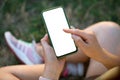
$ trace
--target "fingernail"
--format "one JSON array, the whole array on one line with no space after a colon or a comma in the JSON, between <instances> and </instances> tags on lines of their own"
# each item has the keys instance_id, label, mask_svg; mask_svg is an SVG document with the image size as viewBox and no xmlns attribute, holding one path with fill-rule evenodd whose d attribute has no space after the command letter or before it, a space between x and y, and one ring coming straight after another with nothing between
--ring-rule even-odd
<instances>
[{"instance_id":1,"label":"fingernail","mask_svg":"<svg viewBox=\"0 0 120 80\"><path fill-rule=\"evenodd\" d=\"M70 30L66 28L65 28L62 30Z\"/></svg>"}]
</instances>

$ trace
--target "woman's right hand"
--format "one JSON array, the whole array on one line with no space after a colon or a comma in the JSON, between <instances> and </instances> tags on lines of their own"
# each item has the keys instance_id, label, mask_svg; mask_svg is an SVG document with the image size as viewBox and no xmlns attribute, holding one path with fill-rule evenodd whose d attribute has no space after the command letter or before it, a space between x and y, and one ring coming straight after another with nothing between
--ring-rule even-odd
<instances>
[{"instance_id":1,"label":"woman's right hand","mask_svg":"<svg viewBox=\"0 0 120 80\"><path fill-rule=\"evenodd\" d=\"M73 38L78 48L80 48L83 53L87 56L96 60L97 60L102 56L105 54L102 54L103 52L103 50L99 44L99 43L94 32L90 31L91 32L85 32L84 30L74 29L64 29L65 32L70 33L72 34L72 38Z\"/></svg>"},{"instance_id":2,"label":"woman's right hand","mask_svg":"<svg viewBox=\"0 0 120 80\"><path fill-rule=\"evenodd\" d=\"M83 53L87 56L95 60L100 62L106 66L106 68L110 69L111 68L116 66L120 66L120 60L119 56L114 55L103 48L101 47L98 41L94 32L90 31L87 32L83 30L73 29L64 29L65 32L73 34L72 37L74 40L78 48L80 48Z\"/></svg>"}]
</instances>

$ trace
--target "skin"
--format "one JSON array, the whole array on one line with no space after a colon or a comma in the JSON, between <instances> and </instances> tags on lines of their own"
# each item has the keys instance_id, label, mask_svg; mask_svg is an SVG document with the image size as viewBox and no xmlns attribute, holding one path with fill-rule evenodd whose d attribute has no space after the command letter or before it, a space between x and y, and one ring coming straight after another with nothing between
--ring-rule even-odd
<instances>
[{"instance_id":1,"label":"skin","mask_svg":"<svg viewBox=\"0 0 120 80\"><path fill-rule=\"evenodd\" d=\"M91 26L84 30L80 30L80 33L82 33L82 35L73 34L73 36L72 36L75 41L76 45L80 47L81 45L85 47L83 48L79 48L79 50L77 53L66 57L66 60L76 62L88 61L90 58L90 63L88 68L87 75L86 77L103 74L106 71L111 68L116 66L118 64L119 60L115 57L113 57L114 56L120 56L120 42L119 44L120 39L119 34L120 36L120 30L119 25L116 24L111 22L101 22ZM58 65L62 67L64 63L64 58L63 60L63 64L59 64L59 60L58 62L54 57L55 62L50 61L50 63L54 64L55 65L48 64L50 65L47 65L49 62L46 63L46 65L23 65L11 66L0 68L0 80L38 80L39 76L41 76L41 75L47 78L54 79L58 79L60 74L62 70L63 69L57 70L59 69L55 70L57 68L53 68L56 64L58 67ZM54 56L54 53L48 44L48 40L47 39L43 39L43 43L42 46L45 43L48 49L44 49L43 54L44 56L45 54L45 50L49 50L50 50L51 53L52 51ZM112 59L116 62L114 63L110 64L111 59ZM100 54L105 54L107 53L103 59L102 56L104 56ZM50 73L52 71L55 73L52 73L57 75L55 76ZM89 35L89 37L88 38L83 35ZM78 41L80 41L81 40L84 44ZM102 59L100 59L100 60L96 58L97 57ZM98 52L100 49L101 53ZM77 29L72 29L73 31ZM111 56L110 56L108 54L112 55L112 58ZM109 65L110 66L105 66L105 65ZM106 64L107 62L108 60L108 64ZM97 66L97 70L95 70L96 68ZM84 58L80 57L83 56ZM50 66L50 68L48 67L47 66ZM93 50L96 49L98 50ZM88 52L90 51L91 53ZM75 59L76 61L73 60ZM70 33L69 31L68 33ZM86 47L86 51L85 49ZM93 56L97 56L95 57ZM48 58L47 56L46 58ZM92 31L94 32L91 32ZM95 42L96 41L98 42ZM96 52L93 52L94 51ZM45 67L46 66L46 69Z\"/></svg>"},{"instance_id":2,"label":"skin","mask_svg":"<svg viewBox=\"0 0 120 80\"><path fill-rule=\"evenodd\" d=\"M111 54L116 56L120 56L120 41L119 43L120 39L120 35L119 37L120 33L120 26L117 24L113 22L106 22L102 21L104 22L100 22L90 26L87 28L83 30L86 32L92 31L94 32L101 47L103 48ZM90 61L90 65L89 63L88 69L86 75L86 77L92 77L90 76L100 75L106 72L107 71L109 70L102 64L102 63L91 58ZM97 70L95 70L96 68L97 66ZM103 60L104 62L105 57ZM94 53L93 51L92 55Z\"/></svg>"},{"instance_id":3,"label":"skin","mask_svg":"<svg viewBox=\"0 0 120 80\"><path fill-rule=\"evenodd\" d=\"M110 53L99 45L99 43L94 32L90 31L91 32L87 32L87 33L82 30L74 29L64 29L65 32L73 34L72 35L72 37L76 44L78 48L80 48L82 51L83 52L89 57L95 60L100 62L106 66L106 68L110 69L114 67L115 66L120 66L120 61L119 57L114 55ZM101 79L103 79L102 77L101 75ZM107 74L108 73L104 74L107 75ZM105 75L104 79L106 77ZM91 54L92 53L94 54Z\"/></svg>"},{"instance_id":4,"label":"skin","mask_svg":"<svg viewBox=\"0 0 120 80\"><path fill-rule=\"evenodd\" d=\"M116 56L111 53L110 53L99 45L98 41L94 32L91 31L86 33L86 32L83 31L78 29L64 29L65 32L73 34L72 37L74 40L78 48L79 48L89 57L95 60L100 62L109 69L114 67L115 66L120 66L120 60L119 56Z\"/></svg>"},{"instance_id":5,"label":"skin","mask_svg":"<svg viewBox=\"0 0 120 80\"><path fill-rule=\"evenodd\" d=\"M46 78L53 80L58 80L61 73L64 67L65 61L65 57L63 58L61 58L58 60L52 47L49 45L48 41L48 37L46 34L45 36L42 40L41 38L41 42L43 49L43 53L45 61L45 64L41 65L29 65L23 66L25 65L13 66L5 67L0 69L0 80L27 80L25 79L30 80L38 80L38 77L41 75ZM59 66L59 70L58 68ZM32 75L31 73L32 71ZM16 69L18 70L15 70Z\"/></svg>"},{"instance_id":6,"label":"skin","mask_svg":"<svg viewBox=\"0 0 120 80\"><path fill-rule=\"evenodd\" d=\"M118 67L115 67L106 72L94 80L119 80L120 78L119 74L120 76L120 66L116 66Z\"/></svg>"},{"instance_id":7,"label":"skin","mask_svg":"<svg viewBox=\"0 0 120 80\"><path fill-rule=\"evenodd\" d=\"M120 60L118 56L112 55L112 54L108 52L99 45L98 41L94 32L90 32L86 33L84 31L76 29L64 29L65 32L73 34L72 35L72 37L76 44L78 48L80 48L85 54L91 58L96 60L97 61L101 62L102 63L109 69L113 68L115 66L120 66ZM47 74L48 72L48 75L44 77L50 76L49 75L48 71L44 74ZM94 53L91 55L91 54L93 51ZM103 79L102 77L101 75L101 79ZM108 73L104 74L107 75L107 74ZM54 77L56 77L55 75Z\"/></svg>"},{"instance_id":8,"label":"skin","mask_svg":"<svg viewBox=\"0 0 120 80\"><path fill-rule=\"evenodd\" d=\"M62 58L58 60L55 55L55 53L53 49L48 43L48 37L46 34L45 36L41 41L44 51L45 63L45 68L42 76L49 79L54 80L59 80L60 75L64 67L65 62L65 58Z\"/></svg>"}]
</instances>

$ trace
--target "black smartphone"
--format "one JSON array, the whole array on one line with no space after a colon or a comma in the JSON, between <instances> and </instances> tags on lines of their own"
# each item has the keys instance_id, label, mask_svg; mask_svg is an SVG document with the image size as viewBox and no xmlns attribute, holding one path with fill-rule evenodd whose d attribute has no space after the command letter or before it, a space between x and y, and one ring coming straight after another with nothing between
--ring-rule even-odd
<instances>
[{"instance_id":1,"label":"black smartphone","mask_svg":"<svg viewBox=\"0 0 120 80\"><path fill-rule=\"evenodd\" d=\"M66 33L62 30L65 29L69 29L70 27L67 19L65 13L64 9L62 7L59 7L55 8L43 11L42 14L44 20L46 25L47 32L48 34L52 45L57 57L58 57L70 54L71 53L73 53L77 51L77 49L73 40L71 36L71 34Z\"/></svg>"}]
</instances>

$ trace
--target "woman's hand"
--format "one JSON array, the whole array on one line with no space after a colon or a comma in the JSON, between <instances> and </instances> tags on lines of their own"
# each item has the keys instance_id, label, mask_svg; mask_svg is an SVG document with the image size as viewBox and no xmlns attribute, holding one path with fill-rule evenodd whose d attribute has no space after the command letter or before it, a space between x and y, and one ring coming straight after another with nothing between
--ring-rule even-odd
<instances>
[{"instance_id":1,"label":"woman's hand","mask_svg":"<svg viewBox=\"0 0 120 80\"><path fill-rule=\"evenodd\" d=\"M78 48L80 48L85 55L91 58L96 60L97 61L101 62L101 63L105 65L103 66L107 66L105 67L109 69L116 66L120 66L120 60L119 56L114 55L111 53L107 51L100 46L98 41L94 32L90 31L91 32L85 32L84 30L72 29L64 29L65 32L73 34L72 37L74 40Z\"/></svg>"},{"instance_id":2,"label":"woman's hand","mask_svg":"<svg viewBox=\"0 0 120 80\"><path fill-rule=\"evenodd\" d=\"M46 78L48 78L52 80L58 80L61 73L63 69L65 61L65 58L62 58L58 60L56 57L55 53L53 49L48 43L48 35L45 35L43 39L41 39L41 41L44 51L45 67L44 72L42 76Z\"/></svg>"},{"instance_id":3,"label":"woman's hand","mask_svg":"<svg viewBox=\"0 0 120 80\"><path fill-rule=\"evenodd\" d=\"M94 59L96 60L100 59L98 58L102 56L101 54L103 53L103 50L99 44L94 32L90 31L91 32L86 32L82 30L76 29L64 29L65 32L73 34L72 37L74 40L78 48L80 48L83 52L84 53L89 57Z\"/></svg>"}]
</instances>

